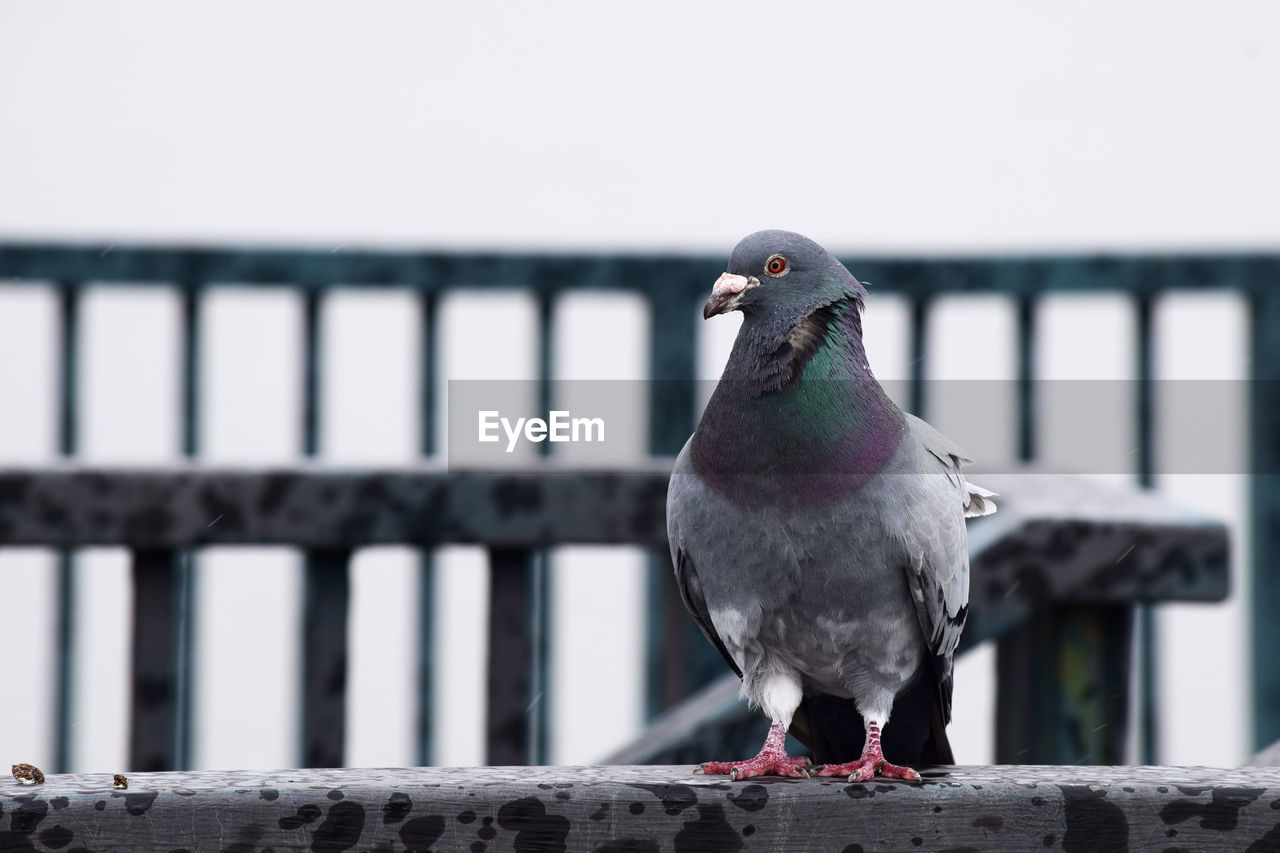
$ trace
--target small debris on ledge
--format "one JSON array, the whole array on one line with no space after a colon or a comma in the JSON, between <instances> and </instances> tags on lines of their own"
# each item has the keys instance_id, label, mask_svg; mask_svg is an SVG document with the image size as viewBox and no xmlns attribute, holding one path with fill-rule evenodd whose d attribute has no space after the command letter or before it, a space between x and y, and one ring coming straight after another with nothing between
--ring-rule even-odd
<instances>
[{"instance_id":1,"label":"small debris on ledge","mask_svg":"<svg viewBox=\"0 0 1280 853\"><path fill-rule=\"evenodd\" d=\"M34 785L44 783L45 779L44 775L40 769L32 764L24 763L19 763L12 765L11 771L14 778L22 785Z\"/></svg>"}]
</instances>

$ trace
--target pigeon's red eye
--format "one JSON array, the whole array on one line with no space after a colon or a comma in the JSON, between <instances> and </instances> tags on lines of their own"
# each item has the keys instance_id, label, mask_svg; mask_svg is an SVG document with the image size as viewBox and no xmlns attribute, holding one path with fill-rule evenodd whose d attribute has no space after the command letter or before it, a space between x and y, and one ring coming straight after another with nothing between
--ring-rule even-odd
<instances>
[{"instance_id":1,"label":"pigeon's red eye","mask_svg":"<svg viewBox=\"0 0 1280 853\"><path fill-rule=\"evenodd\" d=\"M789 263L785 257L780 254L774 254L767 259L765 263L764 270L768 275L775 276L780 276L786 273L789 269Z\"/></svg>"}]
</instances>

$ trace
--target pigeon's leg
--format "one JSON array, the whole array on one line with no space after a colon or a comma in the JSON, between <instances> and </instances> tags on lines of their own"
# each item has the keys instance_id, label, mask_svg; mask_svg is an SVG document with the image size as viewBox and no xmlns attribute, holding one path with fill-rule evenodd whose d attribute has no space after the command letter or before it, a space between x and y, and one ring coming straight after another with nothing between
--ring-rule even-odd
<instances>
[{"instance_id":1,"label":"pigeon's leg","mask_svg":"<svg viewBox=\"0 0 1280 853\"><path fill-rule=\"evenodd\" d=\"M789 756L785 750L785 737L794 713L802 697L799 680L789 674L773 673L758 679L748 676L746 688L769 716L772 723L763 747L757 755L748 760L736 762L705 762L695 770L707 774L728 774L733 781L764 775L775 775L793 777L808 777L808 759Z\"/></svg>"},{"instance_id":2,"label":"pigeon's leg","mask_svg":"<svg viewBox=\"0 0 1280 853\"><path fill-rule=\"evenodd\" d=\"M865 782L876 776L900 779L912 782L921 782L920 774L910 767L894 765L887 762L883 755L880 740L881 727L878 719L888 719L888 713L865 716L866 737L861 757L854 761L841 764L827 764L817 770L818 776L847 776L849 782Z\"/></svg>"},{"instance_id":3,"label":"pigeon's leg","mask_svg":"<svg viewBox=\"0 0 1280 853\"><path fill-rule=\"evenodd\" d=\"M785 738L787 729L782 722L775 720L771 725L767 738L760 752L754 757L745 761L733 762L710 761L700 764L695 771L711 775L728 774L733 781L764 775L772 775L808 778L808 759L789 756L785 750Z\"/></svg>"}]
</instances>

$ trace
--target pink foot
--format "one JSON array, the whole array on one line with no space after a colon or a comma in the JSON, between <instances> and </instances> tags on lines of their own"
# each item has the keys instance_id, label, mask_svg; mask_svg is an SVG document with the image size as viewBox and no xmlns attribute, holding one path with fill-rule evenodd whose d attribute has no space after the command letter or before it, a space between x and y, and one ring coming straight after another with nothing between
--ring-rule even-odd
<instances>
[{"instance_id":1,"label":"pink foot","mask_svg":"<svg viewBox=\"0 0 1280 853\"><path fill-rule=\"evenodd\" d=\"M719 775L728 774L732 781L766 775L809 778L808 759L788 756L771 756L762 751L757 756L742 762L727 762L711 761L700 764L696 770L709 775Z\"/></svg>"},{"instance_id":2,"label":"pink foot","mask_svg":"<svg viewBox=\"0 0 1280 853\"><path fill-rule=\"evenodd\" d=\"M884 759L880 742L880 725L874 721L867 721L867 734L862 756L857 760L841 764L828 764L818 769L817 775L825 777L847 776L849 782L865 782L875 777L902 779L909 782L921 782L921 776L917 771L909 767L891 764Z\"/></svg>"},{"instance_id":3,"label":"pink foot","mask_svg":"<svg viewBox=\"0 0 1280 853\"><path fill-rule=\"evenodd\" d=\"M890 764L881 757L871 759L863 758L843 764L826 764L817 771L817 775L825 777L847 776L849 782L865 782L876 776L900 779L911 782L921 782L921 776L917 771L909 767Z\"/></svg>"},{"instance_id":4,"label":"pink foot","mask_svg":"<svg viewBox=\"0 0 1280 853\"><path fill-rule=\"evenodd\" d=\"M784 745L785 737L785 730L780 722L774 722L765 743L760 752L753 758L739 762L729 762L711 761L700 764L694 771L710 775L719 775L728 774L732 781L766 775L774 775L788 777L809 777L809 759L790 756L786 754Z\"/></svg>"}]
</instances>

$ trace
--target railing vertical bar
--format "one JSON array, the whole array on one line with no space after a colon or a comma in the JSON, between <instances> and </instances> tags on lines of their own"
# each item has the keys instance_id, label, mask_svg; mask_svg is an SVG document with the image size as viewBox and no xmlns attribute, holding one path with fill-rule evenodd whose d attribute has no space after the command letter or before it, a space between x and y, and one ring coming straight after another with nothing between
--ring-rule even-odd
<instances>
[{"instance_id":1,"label":"railing vertical bar","mask_svg":"<svg viewBox=\"0 0 1280 853\"><path fill-rule=\"evenodd\" d=\"M54 707L54 772L69 772L71 768L71 732L72 704L75 698L73 681L74 665L74 615L76 607L76 588L72 554L65 550L57 551L55 599L56 665Z\"/></svg>"},{"instance_id":2,"label":"railing vertical bar","mask_svg":"<svg viewBox=\"0 0 1280 853\"><path fill-rule=\"evenodd\" d=\"M486 690L488 701L486 727L487 763L493 765L524 765L529 760L531 728L528 724L534 629L531 610L528 604L531 591L533 554L527 549L494 548L489 550L490 572L488 643Z\"/></svg>"},{"instance_id":3,"label":"railing vertical bar","mask_svg":"<svg viewBox=\"0 0 1280 853\"><path fill-rule=\"evenodd\" d=\"M301 440L303 455L310 457L317 455L319 448L319 419L321 370L320 361L320 322L323 294L319 287L309 287L303 290L303 386Z\"/></svg>"},{"instance_id":4,"label":"railing vertical bar","mask_svg":"<svg viewBox=\"0 0 1280 853\"><path fill-rule=\"evenodd\" d=\"M132 679L129 754L129 770L142 772L173 770L177 765L179 746L179 650L174 642L180 616L178 555L171 549L135 551L133 556L134 606L132 641Z\"/></svg>"},{"instance_id":5,"label":"railing vertical bar","mask_svg":"<svg viewBox=\"0 0 1280 853\"><path fill-rule=\"evenodd\" d=\"M548 549L540 549L532 555L530 600L532 637L532 652L528 714L529 737L528 764L545 765L549 759L549 717L552 699L552 677L550 650L550 613L552 590L551 555ZM555 328L555 292L539 290L537 327L538 410L541 414L550 412L553 404L553 387ZM549 456L552 446L550 442L542 442L537 445L540 455Z\"/></svg>"},{"instance_id":6,"label":"railing vertical bar","mask_svg":"<svg viewBox=\"0 0 1280 853\"><path fill-rule=\"evenodd\" d=\"M349 575L350 551L343 549L307 551L306 558L303 633L304 653L302 703L303 767L343 767L345 744L345 699L347 678Z\"/></svg>"},{"instance_id":7,"label":"railing vertical bar","mask_svg":"<svg viewBox=\"0 0 1280 853\"><path fill-rule=\"evenodd\" d=\"M436 350L438 338L438 319L439 297L434 291L421 291L419 297L420 323L421 327L419 357L420 366L419 387L420 437L420 451L423 456L430 456L437 452L437 399L439 392L436 365Z\"/></svg>"},{"instance_id":8,"label":"railing vertical bar","mask_svg":"<svg viewBox=\"0 0 1280 853\"><path fill-rule=\"evenodd\" d=\"M549 710L551 705L550 626L551 589L550 552L546 548L530 552L528 607L530 614L529 698L526 707L526 723L528 730L528 742L525 763L532 765L545 765L549 763Z\"/></svg>"},{"instance_id":9,"label":"railing vertical bar","mask_svg":"<svg viewBox=\"0 0 1280 853\"><path fill-rule=\"evenodd\" d=\"M708 285L699 271L694 280L685 280L656 265L648 291L650 314L650 393L649 397L650 451L656 456L675 456L696 426L696 353L698 302L690 296L704 292ZM687 615L673 579L669 555L662 550L650 554L648 576L646 720L654 717L723 672L723 662Z\"/></svg>"},{"instance_id":10,"label":"railing vertical bar","mask_svg":"<svg viewBox=\"0 0 1280 853\"><path fill-rule=\"evenodd\" d=\"M195 553L189 550L178 553L176 562L177 606L174 641L177 651L175 676L177 688L175 713L176 747L174 769L185 769L190 766L192 743L191 729L195 658L194 647L196 608ZM182 404L181 411L182 455L193 459L198 451L200 434L199 427L200 370L202 286L200 282L186 281L178 284L180 299L181 392Z\"/></svg>"},{"instance_id":11,"label":"railing vertical bar","mask_svg":"<svg viewBox=\"0 0 1280 853\"><path fill-rule=\"evenodd\" d=\"M180 306L181 386L181 453L188 458L197 454L199 439L199 370L201 292L199 284L194 282L179 283Z\"/></svg>"},{"instance_id":12,"label":"railing vertical bar","mask_svg":"<svg viewBox=\"0 0 1280 853\"><path fill-rule=\"evenodd\" d=\"M926 395L927 343L926 336L929 305L929 297L919 296L910 301L909 348L909 410L919 418L926 418L927 393Z\"/></svg>"},{"instance_id":13,"label":"railing vertical bar","mask_svg":"<svg viewBox=\"0 0 1280 853\"><path fill-rule=\"evenodd\" d=\"M301 722L301 737L304 767L337 767L343 765L346 736L345 697L347 677L348 612L350 595L349 550L312 550L305 553L303 632L303 670ZM303 313L304 380L302 438L303 453L310 458L318 454L322 379L320 329L324 290L313 283L309 287L304 284Z\"/></svg>"},{"instance_id":14,"label":"railing vertical bar","mask_svg":"<svg viewBox=\"0 0 1280 853\"><path fill-rule=\"evenodd\" d=\"M1036 452L1036 394L1037 300L1028 296L1022 296L1017 299L1016 310L1017 336L1017 380L1018 458L1025 462L1034 459Z\"/></svg>"},{"instance_id":15,"label":"railing vertical bar","mask_svg":"<svg viewBox=\"0 0 1280 853\"><path fill-rule=\"evenodd\" d=\"M1064 694L1056 668L1043 666L1042 660L1052 660L1061 646L1072 635L1065 628L1069 621L1061 611L1051 611L997 640L997 669L995 729L996 761L1003 763L1045 763L1064 753L1058 748L1062 726L1060 709ZM1037 302L1030 295L1019 295L1015 303L1017 458L1024 463L1033 459L1036 451L1036 395Z\"/></svg>"},{"instance_id":16,"label":"railing vertical bar","mask_svg":"<svg viewBox=\"0 0 1280 853\"><path fill-rule=\"evenodd\" d=\"M1001 640L997 657L997 720L995 734L996 764L1123 764L1128 707L1129 657L1114 650L1130 648L1132 615L1129 606L1083 604L1052 607Z\"/></svg>"},{"instance_id":17,"label":"railing vertical bar","mask_svg":"<svg viewBox=\"0 0 1280 853\"><path fill-rule=\"evenodd\" d=\"M553 402L552 380L554 367L555 295L551 293L539 293L537 300L537 385L538 393L537 405L542 413L548 412ZM548 440L536 444L540 455L550 455L552 444Z\"/></svg>"},{"instance_id":18,"label":"railing vertical bar","mask_svg":"<svg viewBox=\"0 0 1280 853\"><path fill-rule=\"evenodd\" d=\"M435 692L434 643L433 638L435 615L435 560L431 550L423 549L419 557L418 684L416 731L417 735L418 765L429 766L434 760L433 728ZM419 363L420 367L420 451L423 456L432 456L436 451L436 409L437 387L435 350L437 339L438 315L438 300L435 292L423 290L419 294L419 308L421 320Z\"/></svg>"},{"instance_id":19,"label":"railing vertical bar","mask_svg":"<svg viewBox=\"0 0 1280 853\"><path fill-rule=\"evenodd\" d=\"M1137 380L1135 390L1135 429L1137 441L1137 478L1140 486L1149 489L1154 485L1154 364L1153 305L1150 293L1142 292L1135 299L1135 308ZM1136 607L1138 697L1138 759L1144 765L1157 765L1159 752L1158 703L1159 682L1156 657L1158 645L1158 630L1153 607L1139 602Z\"/></svg>"},{"instance_id":20,"label":"railing vertical bar","mask_svg":"<svg viewBox=\"0 0 1280 853\"><path fill-rule=\"evenodd\" d=\"M73 559L70 551L60 550L57 555L57 576L55 596L57 650L54 707L54 768L56 772L68 772L71 768L71 724L74 695L74 628L73 623L76 601ZM58 450L63 457L71 457L76 453L78 442L78 401L81 286L80 282L58 282L59 305Z\"/></svg>"},{"instance_id":21,"label":"railing vertical bar","mask_svg":"<svg viewBox=\"0 0 1280 853\"><path fill-rule=\"evenodd\" d=\"M1253 746L1260 749L1280 739L1280 667L1275 656L1280 647L1280 621L1275 617L1280 610L1280 293L1270 280L1258 279L1252 287L1249 372L1250 438L1250 521L1252 552L1251 595Z\"/></svg>"},{"instance_id":22,"label":"railing vertical bar","mask_svg":"<svg viewBox=\"0 0 1280 853\"><path fill-rule=\"evenodd\" d=\"M80 315L82 284L78 282L59 282L60 351L58 440L60 453L64 456L72 456L77 452L79 419L78 398L79 371Z\"/></svg>"},{"instance_id":23,"label":"railing vertical bar","mask_svg":"<svg viewBox=\"0 0 1280 853\"><path fill-rule=\"evenodd\" d=\"M1135 297L1135 349L1137 376L1135 391L1135 429L1137 441L1137 477L1139 485L1147 489L1154 485L1154 434L1155 344L1153 330L1153 300L1149 294L1143 293Z\"/></svg>"}]
</instances>

